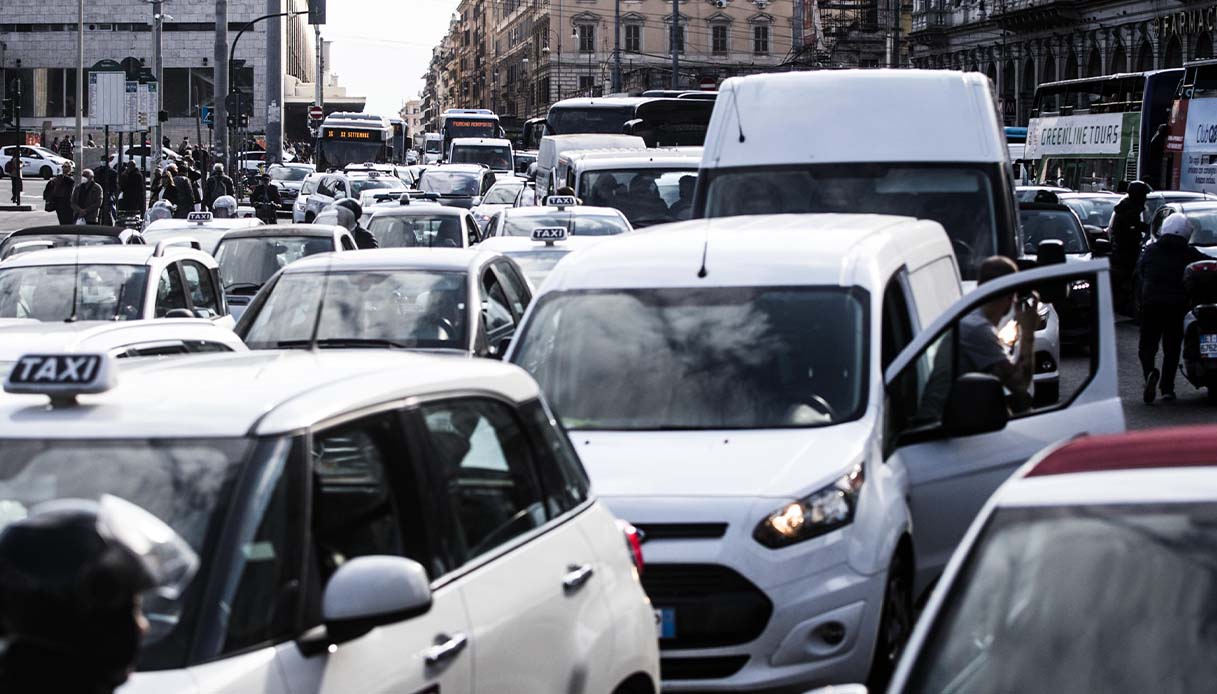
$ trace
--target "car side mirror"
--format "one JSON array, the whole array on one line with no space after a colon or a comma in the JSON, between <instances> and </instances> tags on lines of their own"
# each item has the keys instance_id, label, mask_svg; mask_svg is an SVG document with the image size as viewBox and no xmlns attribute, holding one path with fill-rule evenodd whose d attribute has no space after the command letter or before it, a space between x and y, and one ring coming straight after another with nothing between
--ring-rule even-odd
<instances>
[{"instance_id":1,"label":"car side mirror","mask_svg":"<svg viewBox=\"0 0 1217 694\"><path fill-rule=\"evenodd\" d=\"M354 558L346 562L331 576L322 596L322 612L323 626L312 630L298 640L297 645L306 656L317 654L333 646L359 638L377 627L407 620L427 612L433 603L430 585L424 568L417 562L403 557L383 555L374 555Z\"/></svg>"},{"instance_id":2,"label":"car side mirror","mask_svg":"<svg viewBox=\"0 0 1217 694\"><path fill-rule=\"evenodd\" d=\"M1106 238L1096 238L1091 240L1091 253L1093 257L1097 258L1110 256L1111 250L1111 241Z\"/></svg>"},{"instance_id":3,"label":"car side mirror","mask_svg":"<svg viewBox=\"0 0 1217 694\"><path fill-rule=\"evenodd\" d=\"M949 436L967 436L997 431L1005 428L1009 417L1004 390L1000 380L994 374L968 373L962 375L953 383L943 411L942 425Z\"/></svg>"},{"instance_id":4,"label":"car side mirror","mask_svg":"<svg viewBox=\"0 0 1217 694\"><path fill-rule=\"evenodd\" d=\"M182 308L169 309L165 315L166 318L196 318L196 315L188 309Z\"/></svg>"}]
</instances>

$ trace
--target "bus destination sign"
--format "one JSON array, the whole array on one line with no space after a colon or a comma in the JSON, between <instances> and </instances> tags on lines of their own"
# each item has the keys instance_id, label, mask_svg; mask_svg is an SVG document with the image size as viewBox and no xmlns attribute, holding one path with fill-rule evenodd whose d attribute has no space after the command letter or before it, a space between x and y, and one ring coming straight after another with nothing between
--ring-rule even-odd
<instances>
[{"instance_id":1,"label":"bus destination sign","mask_svg":"<svg viewBox=\"0 0 1217 694\"><path fill-rule=\"evenodd\" d=\"M373 140L373 132L365 130L353 130L337 128L335 129L325 129L325 139L330 140L369 141Z\"/></svg>"}]
</instances>

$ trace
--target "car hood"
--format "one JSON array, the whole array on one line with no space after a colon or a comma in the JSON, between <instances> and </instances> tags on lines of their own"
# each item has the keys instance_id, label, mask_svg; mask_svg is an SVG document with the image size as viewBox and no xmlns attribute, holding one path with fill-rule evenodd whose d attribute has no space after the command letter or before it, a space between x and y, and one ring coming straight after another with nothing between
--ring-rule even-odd
<instances>
[{"instance_id":1,"label":"car hood","mask_svg":"<svg viewBox=\"0 0 1217 694\"><path fill-rule=\"evenodd\" d=\"M606 497L634 497L715 496L797 498L825 486L862 457L872 432L866 419L818 428L751 430L685 431L570 431L570 436L599 496Z\"/></svg>"}]
</instances>

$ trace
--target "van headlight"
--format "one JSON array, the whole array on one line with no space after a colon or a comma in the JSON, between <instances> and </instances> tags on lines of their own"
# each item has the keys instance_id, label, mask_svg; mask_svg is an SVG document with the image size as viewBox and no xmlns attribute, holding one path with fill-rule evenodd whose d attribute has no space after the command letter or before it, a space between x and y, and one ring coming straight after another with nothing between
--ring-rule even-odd
<instances>
[{"instance_id":1,"label":"van headlight","mask_svg":"<svg viewBox=\"0 0 1217 694\"><path fill-rule=\"evenodd\" d=\"M764 546L776 549L807 540L828 533L852 522L858 499L864 480L863 464L859 463L829 486L815 492L802 499L789 503L771 514L759 524L754 532L754 538Z\"/></svg>"}]
</instances>

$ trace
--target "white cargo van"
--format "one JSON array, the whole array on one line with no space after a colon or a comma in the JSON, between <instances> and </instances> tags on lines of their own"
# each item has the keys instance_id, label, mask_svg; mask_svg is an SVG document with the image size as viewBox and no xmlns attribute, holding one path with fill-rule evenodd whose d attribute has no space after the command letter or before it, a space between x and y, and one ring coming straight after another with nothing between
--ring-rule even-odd
<instances>
[{"instance_id":1,"label":"white cargo van","mask_svg":"<svg viewBox=\"0 0 1217 694\"><path fill-rule=\"evenodd\" d=\"M702 148L698 147L654 148L641 151L635 149L581 150L566 152L559 157L558 169L566 171L564 185L571 187L583 204L612 207L623 212L635 228L689 219L692 212L692 201Z\"/></svg>"},{"instance_id":2,"label":"white cargo van","mask_svg":"<svg viewBox=\"0 0 1217 694\"><path fill-rule=\"evenodd\" d=\"M537 161L536 178L536 188L538 201L555 192L566 178L566 171L559 166L560 154L575 150L615 148L646 150L645 140L639 136L611 134L572 134L570 135L546 135L541 140Z\"/></svg>"}]
</instances>

